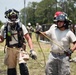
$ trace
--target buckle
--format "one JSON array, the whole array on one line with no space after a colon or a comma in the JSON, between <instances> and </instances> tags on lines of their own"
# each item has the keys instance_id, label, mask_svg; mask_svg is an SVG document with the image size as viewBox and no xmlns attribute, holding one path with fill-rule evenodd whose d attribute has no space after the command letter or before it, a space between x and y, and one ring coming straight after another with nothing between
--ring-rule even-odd
<instances>
[{"instance_id":1,"label":"buckle","mask_svg":"<svg viewBox=\"0 0 76 75\"><path fill-rule=\"evenodd\" d=\"M16 47L7 47L10 48L18 48Z\"/></svg>"}]
</instances>

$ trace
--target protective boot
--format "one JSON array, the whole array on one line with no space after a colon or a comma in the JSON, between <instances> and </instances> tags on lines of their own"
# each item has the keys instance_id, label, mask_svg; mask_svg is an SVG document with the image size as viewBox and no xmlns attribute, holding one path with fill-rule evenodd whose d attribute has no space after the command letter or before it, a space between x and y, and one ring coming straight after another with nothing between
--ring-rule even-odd
<instances>
[{"instance_id":1,"label":"protective boot","mask_svg":"<svg viewBox=\"0 0 76 75\"><path fill-rule=\"evenodd\" d=\"M7 75L17 75L16 70L16 68L11 68L13 69L8 69L7 71Z\"/></svg>"},{"instance_id":2,"label":"protective boot","mask_svg":"<svg viewBox=\"0 0 76 75\"><path fill-rule=\"evenodd\" d=\"M23 75L29 75L28 69L25 63L20 63L19 66L20 70L20 74Z\"/></svg>"}]
</instances>

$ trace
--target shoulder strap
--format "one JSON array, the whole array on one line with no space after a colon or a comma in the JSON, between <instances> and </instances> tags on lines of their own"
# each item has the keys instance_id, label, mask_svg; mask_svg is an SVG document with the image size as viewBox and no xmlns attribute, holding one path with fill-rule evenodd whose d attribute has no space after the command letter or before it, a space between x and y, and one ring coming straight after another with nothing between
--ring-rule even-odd
<instances>
[{"instance_id":1,"label":"shoulder strap","mask_svg":"<svg viewBox=\"0 0 76 75\"><path fill-rule=\"evenodd\" d=\"M6 39L6 45L9 46L9 41L11 40L11 36L8 36L8 30L10 31L10 29L8 29L8 25L8 23L7 23L4 29L6 33L6 37L5 35Z\"/></svg>"},{"instance_id":2,"label":"shoulder strap","mask_svg":"<svg viewBox=\"0 0 76 75\"><path fill-rule=\"evenodd\" d=\"M22 47L22 46L25 41L23 37L23 32L21 23L17 23L17 25L16 29L18 34L17 33L18 37L18 47ZM9 48L10 44L9 43L11 39L11 36L8 36L9 31L8 22L6 26L5 25L6 35L6 44ZM11 28L10 31L11 33Z\"/></svg>"},{"instance_id":3,"label":"shoulder strap","mask_svg":"<svg viewBox=\"0 0 76 75\"><path fill-rule=\"evenodd\" d=\"M18 28L17 26L18 30L17 28L18 36L18 43L19 47L22 46L25 41L23 35L23 33L22 24L20 23L17 24Z\"/></svg>"}]
</instances>

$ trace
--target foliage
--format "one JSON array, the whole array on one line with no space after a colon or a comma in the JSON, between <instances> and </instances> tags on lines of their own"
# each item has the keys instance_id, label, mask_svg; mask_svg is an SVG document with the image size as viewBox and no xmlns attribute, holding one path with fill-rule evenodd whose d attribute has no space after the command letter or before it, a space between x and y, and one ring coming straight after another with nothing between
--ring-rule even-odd
<instances>
[{"instance_id":1,"label":"foliage","mask_svg":"<svg viewBox=\"0 0 76 75\"><path fill-rule=\"evenodd\" d=\"M42 0L42 1L38 3L36 2L29 2L28 6L24 9L24 7L21 11L21 14L24 15L23 11L24 12L23 10L25 10L26 14L26 23L31 22L33 26L34 25L35 25L36 22L38 22L42 24L49 24L53 23L53 17L56 11L61 11L67 13L69 17L73 22L74 25L76 23L75 19L76 20L75 16L76 16L75 12L76 14L76 0L62 0L64 1L58 0L60 1L54 0ZM24 22L23 18L22 19Z\"/></svg>"},{"instance_id":2,"label":"foliage","mask_svg":"<svg viewBox=\"0 0 76 75\"><path fill-rule=\"evenodd\" d=\"M21 10L21 14L24 15L24 12L23 11L25 10L27 15L26 16L26 23L30 22L32 25L35 25L35 11L37 4L37 2L31 2L33 3L30 2L27 7L27 8Z\"/></svg>"}]
</instances>

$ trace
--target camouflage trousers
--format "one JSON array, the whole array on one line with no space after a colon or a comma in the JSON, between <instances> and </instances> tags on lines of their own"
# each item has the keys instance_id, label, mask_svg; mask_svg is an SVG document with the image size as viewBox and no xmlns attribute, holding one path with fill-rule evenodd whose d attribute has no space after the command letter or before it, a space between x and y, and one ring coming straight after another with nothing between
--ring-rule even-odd
<instances>
[{"instance_id":1,"label":"camouflage trousers","mask_svg":"<svg viewBox=\"0 0 76 75\"><path fill-rule=\"evenodd\" d=\"M70 75L70 68L69 57L64 54L60 55L58 54L50 53L49 58L46 65L45 71L46 75Z\"/></svg>"}]
</instances>

